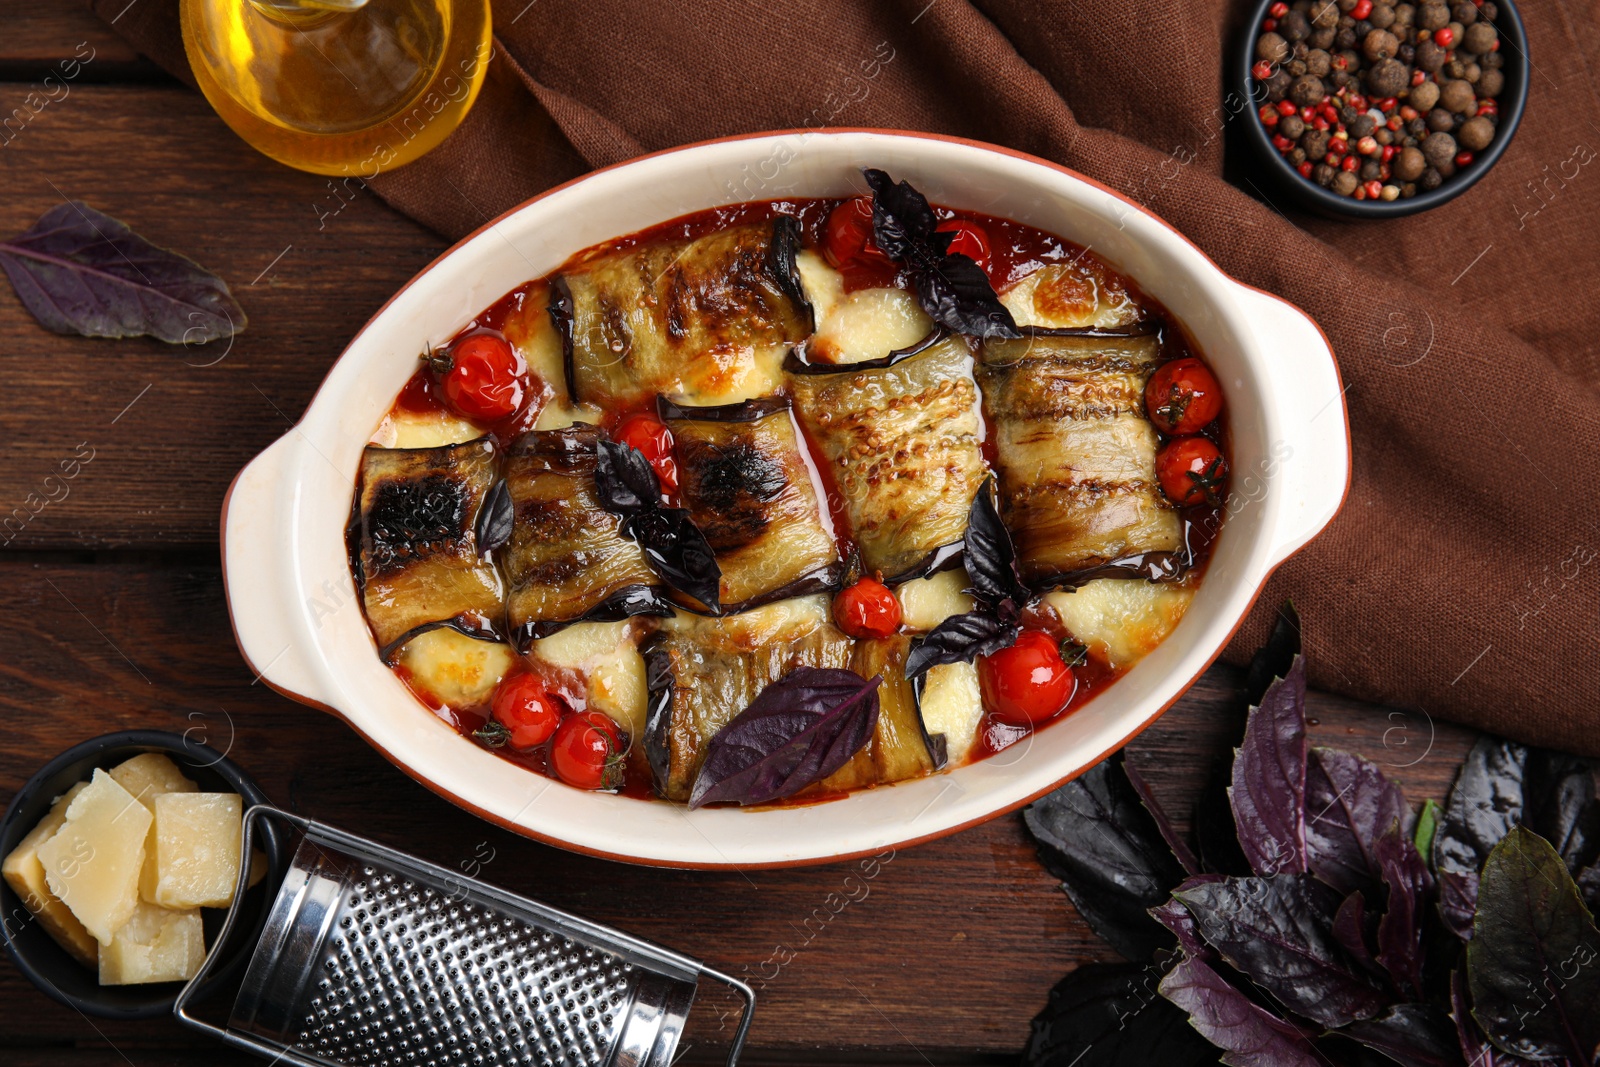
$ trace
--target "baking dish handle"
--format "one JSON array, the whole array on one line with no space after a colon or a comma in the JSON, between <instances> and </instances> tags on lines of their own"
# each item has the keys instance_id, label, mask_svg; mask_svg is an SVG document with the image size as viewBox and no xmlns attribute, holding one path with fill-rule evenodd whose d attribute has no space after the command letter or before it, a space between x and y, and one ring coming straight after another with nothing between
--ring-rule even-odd
<instances>
[{"instance_id":1,"label":"baking dish handle","mask_svg":"<svg viewBox=\"0 0 1600 1067\"><path fill-rule=\"evenodd\" d=\"M1287 301L1256 289L1240 286L1240 297L1256 335L1271 384L1266 393L1273 401L1278 419L1277 437L1267 443L1265 464L1277 467L1276 477L1257 478L1257 483L1274 485L1278 498L1270 564L1277 566L1321 532L1340 509L1348 488L1351 464L1349 431L1340 373L1327 337L1310 317ZM1234 472L1233 493L1249 490L1241 475L1251 472Z\"/></svg>"},{"instance_id":2,"label":"baking dish handle","mask_svg":"<svg viewBox=\"0 0 1600 1067\"><path fill-rule=\"evenodd\" d=\"M283 694L313 706L329 708L332 702L304 631L326 595L302 590L296 559L304 446L298 428L277 440L242 469L231 486L224 502L221 527L224 587L236 641L254 677L252 684L265 684ZM332 611L350 595L334 590Z\"/></svg>"}]
</instances>

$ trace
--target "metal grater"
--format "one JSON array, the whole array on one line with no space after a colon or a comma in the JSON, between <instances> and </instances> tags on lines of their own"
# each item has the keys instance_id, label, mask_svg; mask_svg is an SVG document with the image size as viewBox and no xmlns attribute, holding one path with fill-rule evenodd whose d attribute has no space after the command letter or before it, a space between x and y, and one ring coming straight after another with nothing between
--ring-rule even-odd
<instances>
[{"instance_id":1,"label":"metal grater","mask_svg":"<svg viewBox=\"0 0 1600 1067\"><path fill-rule=\"evenodd\" d=\"M178 1020L244 1050L303 1067L660 1067L670 1065L701 975L725 983L741 994L745 1006L726 1062L735 1064L753 1015L754 995L747 985L677 953L443 869L355 835L266 806L253 806L245 815L242 854L248 856L259 821L274 817L297 827L305 835L269 913L225 1029L191 1015L190 1000L221 954L214 951L174 1004ZM225 944L236 916L231 910L215 945Z\"/></svg>"}]
</instances>

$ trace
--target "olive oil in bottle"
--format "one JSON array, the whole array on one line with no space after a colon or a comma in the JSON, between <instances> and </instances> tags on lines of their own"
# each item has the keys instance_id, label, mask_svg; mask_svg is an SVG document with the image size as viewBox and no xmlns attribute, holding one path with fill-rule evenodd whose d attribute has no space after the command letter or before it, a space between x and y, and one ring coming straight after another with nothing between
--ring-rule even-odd
<instances>
[{"instance_id":1,"label":"olive oil in bottle","mask_svg":"<svg viewBox=\"0 0 1600 1067\"><path fill-rule=\"evenodd\" d=\"M461 123L480 89L491 52L489 0L181 0L182 34L189 62L208 101L229 126L256 149L289 166L316 173L367 178L412 161L438 145Z\"/></svg>"}]
</instances>

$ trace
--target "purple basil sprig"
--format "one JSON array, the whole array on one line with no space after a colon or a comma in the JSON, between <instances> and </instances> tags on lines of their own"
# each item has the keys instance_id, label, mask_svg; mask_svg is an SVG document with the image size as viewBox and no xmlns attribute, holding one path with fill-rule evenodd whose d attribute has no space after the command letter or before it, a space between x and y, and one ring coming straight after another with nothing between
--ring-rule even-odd
<instances>
[{"instance_id":1,"label":"purple basil sprig","mask_svg":"<svg viewBox=\"0 0 1600 1067\"><path fill-rule=\"evenodd\" d=\"M691 792L690 809L717 802L736 802L742 805L763 804L789 796L841 769L874 735L880 712L878 689L882 676L865 679L850 670L799 666L765 688L753 702L713 736Z\"/></svg>"},{"instance_id":2,"label":"purple basil sprig","mask_svg":"<svg viewBox=\"0 0 1600 1067\"><path fill-rule=\"evenodd\" d=\"M671 587L687 594L714 612L720 612L720 567L706 538L685 509L662 506L659 481L648 459L637 449L608 439L598 441L596 487L602 506L623 518L618 532L638 543L650 567Z\"/></svg>"}]
</instances>

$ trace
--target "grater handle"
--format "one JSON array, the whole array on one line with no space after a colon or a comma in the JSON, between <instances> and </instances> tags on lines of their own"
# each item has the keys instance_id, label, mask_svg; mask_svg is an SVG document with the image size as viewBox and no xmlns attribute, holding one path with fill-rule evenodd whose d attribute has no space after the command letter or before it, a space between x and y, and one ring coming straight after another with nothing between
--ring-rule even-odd
<instances>
[{"instance_id":1,"label":"grater handle","mask_svg":"<svg viewBox=\"0 0 1600 1067\"><path fill-rule=\"evenodd\" d=\"M743 1002L741 1017L727 1056L726 1067L735 1067L744 1045L753 1018L756 1000L755 993L749 985L733 977L701 964L698 969L700 974L730 987L738 993Z\"/></svg>"}]
</instances>

